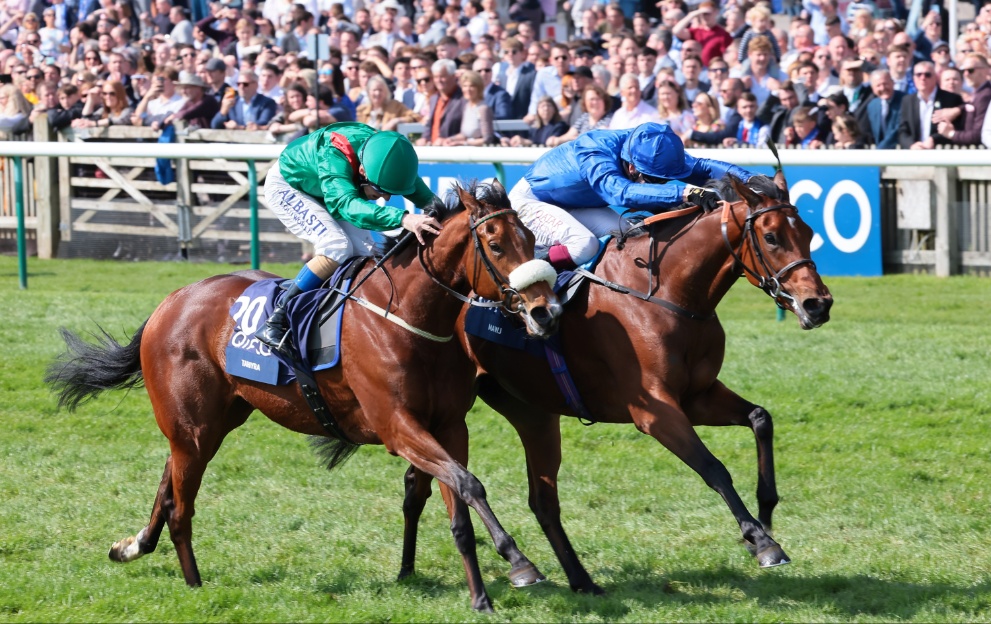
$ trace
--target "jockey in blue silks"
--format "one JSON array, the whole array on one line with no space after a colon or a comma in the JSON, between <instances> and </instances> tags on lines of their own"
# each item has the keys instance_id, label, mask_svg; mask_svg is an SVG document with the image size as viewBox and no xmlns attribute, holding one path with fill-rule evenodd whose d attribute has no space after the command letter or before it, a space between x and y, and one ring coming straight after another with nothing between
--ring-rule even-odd
<instances>
[{"instance_id":1,"label":"jockey in blue silks","mask_svg":"<svg viewBox=\"0 0 991 624\"><path fill-rule=\"evenodd\" d=\"M634 129L590 131L546 153L536 161L509 194L511 204L527 227L534 232L538 251L547 251L550 262L560 270L580 265L592 259L598 251L598 237L618 229L620 221L612 206L655 213L662 212L687 202L697 205L708 211L717 208L719 198L714 192L695 186L728 173L746 182L755 174L737 166L711 159L696 158L686 153L681 139L667 124L645 123Z\"/></svg>"}]
</instances>

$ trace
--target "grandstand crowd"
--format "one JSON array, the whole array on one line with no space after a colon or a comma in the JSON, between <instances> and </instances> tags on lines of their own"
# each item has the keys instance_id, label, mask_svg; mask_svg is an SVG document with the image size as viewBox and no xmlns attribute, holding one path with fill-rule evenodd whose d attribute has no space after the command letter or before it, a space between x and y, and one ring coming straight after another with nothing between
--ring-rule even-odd
<instances>
[{"instance_id":1,"label":"grandstand crowd","mask_svg":"<svg viewBox=\"0 0 991 624\"><path fill-rule=\"evenodd\" d=\"M691 146L761 145L767 139L797 147L933 149L938 144L991 145L988 39L991 34L991 2L976 9L976 18L950 34L946 8L929 0L880 5L866 0L726 1L626 0L604 4L594 0L258 0L85 0L0 0L0 133L24 133L40 114L56 129L134 125L164 130L179 119L192 128L264 130L283 143L334 121L358 121L386 130L407 123L423 124L417 142L424 145L559 145L595 128L630 128L646 121L666 122ZM530 131L497 132L497 120L524 120Z\"/></svg>"}]
</instances>

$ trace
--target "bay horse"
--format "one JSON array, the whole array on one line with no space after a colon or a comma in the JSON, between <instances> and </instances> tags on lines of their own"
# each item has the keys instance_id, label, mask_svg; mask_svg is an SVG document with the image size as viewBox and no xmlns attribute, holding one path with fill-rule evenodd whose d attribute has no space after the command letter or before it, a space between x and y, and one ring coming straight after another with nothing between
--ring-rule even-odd
<instances>
[{"instance_id":1,"label":"bay horse","mask_svg":"<svg viewBox=\"0 0 991 624\"><path fill-rule=\"evenodd\" d=\"M104 332L99 344L90 344L62 328L67 351L50 365L45 379L58 394L59 406L71 410L105 390L145 385L157 423L171 447L148 524L139 533L115 543L109 552L112 560L127 563L154 551L166 523L188 586L202 584L191 544L194 503L205 470L227 434L244 423L254 409L291 431L322 437L329 469L342 462L361 444L379 444L440 481L452 522L452 531L467 574L473 608L492 610L476 560L474 534L459 519L468 517L466 504L476 510L490 533L497 551L511 564L510 581L518 587L544 579L502 527L488 504L482 484L467 470L468 434L465 418L474 401L475 369L453 337L457 316L472 290L521 314L531 336L544 337L554 332L560 308L551 287L555 271L543 261L533 259L534 239L511 208L504 188L497 183L460 188L441 216L443 231L423 248L413 244L398 252L365 282L356 296L388 310L394 323L362 306L349 306L342 320L342 364L314 375L343 436L335 440L306 404L297 384L273 386L228 375L225 369L225 347L235 327L229 311L235 300L255 281L276 276L254 271L212 277L173 292L156 309L125 347Z\"/></svg>"},{"instance_id":2,"label":"bay horse","mask_svg":"<svg viewBox=\"0 0 991 624\"><path fill-rule=\"evenodd\" d=\"M773 180L762 175L743 184L734 179L713 186L723 199L721 211L681 215L608 247L595 273L613 284L586 283L563 311L560 332L564 357L585 410L566 400L544 359L469 335L464 331L465 315L459 317L458 334L466 351L478 366L478 394L488 405L508 419L524 444L529 483L529 504L557 556L574 591L597 594L603 592L584 569L561 524L557 480L561 459L560 414L607 423L632 423L642 432L653 437L701 476L705 483L722 497L738 523L746 546L764 568L791 562L782 547L770 537L772 513L778 501L773 460L771 417L767 410L737 395L718 379L725 353L725 333L714 310L741 274L797 316L802 329L813 329L828 321L832 298L809 255L813 233L790 202L782 174ZM733 486L730 474L693 430L693 426L748 426L756 437L758 465L758 520L751 515ZM430 491L430 477L412 465L406 475L404 550L400 578L413 572L418 520ZM620 285L637 290L647 284L646 292L622 293Z\"/></svg>"}]
</instances>

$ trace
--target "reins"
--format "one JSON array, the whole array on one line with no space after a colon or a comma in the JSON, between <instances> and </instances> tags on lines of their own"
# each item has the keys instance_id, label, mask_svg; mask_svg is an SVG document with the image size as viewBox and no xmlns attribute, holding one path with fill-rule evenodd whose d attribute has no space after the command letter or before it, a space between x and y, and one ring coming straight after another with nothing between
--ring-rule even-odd
<instances>
[{"instance_id":1,"label":"reins","mask_svg":"<svg viewBox=\"0 0 991 624\"><path fill-rule=\"evenodd\" d=\"M794 207L789 204L782 203L766 207L753 211L748 208L748 214L744 222L741 238L740 250L748 240L759 265L756 270L749 267L743 260L740 253L730 243L728 233L728 223L732 205L725 201L721 221L721 233L727 248L732 255L736 264L758 281L757 286L773 299L780 308L787 309L778 299L794 302L794 298L783 289L781 283L782 277L797 267L808 263L815 269L815 262L809 258L803 258L793 261L776 272L767 261L761 249L756 231L753 226L756 219L765 213Z\"/></svg>"}]
</instances>

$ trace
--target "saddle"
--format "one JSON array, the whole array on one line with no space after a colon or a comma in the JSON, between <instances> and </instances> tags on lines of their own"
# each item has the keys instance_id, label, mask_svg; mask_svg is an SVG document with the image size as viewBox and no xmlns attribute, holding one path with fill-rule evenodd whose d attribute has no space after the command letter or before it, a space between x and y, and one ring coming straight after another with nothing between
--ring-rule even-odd
<instances>
[{"instance_id":1,"label":"saddle","mask_svg":"<svg viewBox=\"0 0 991 624\"><path fill-rule=\"evenodd\" d=\"M341 360L340 337L344 309L342 293L347 292L354 276L368 258L358 257L350 260L340 267L321 288L298 295L286 306L290 329L286 339L292 343L299 358L299 363L287 361L256 339L254 335L274 309L281 295L285 280L275 278L257 282L248 287L231 307L230 314L236 321L235 329L226 348L226 371L232 375L272 385L284 385L295 381L294 366L299 365L309 371L319 371L337 366Z\"/></svg>"}]
</instances>

